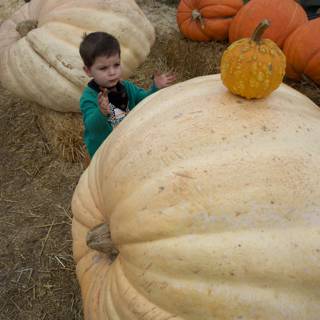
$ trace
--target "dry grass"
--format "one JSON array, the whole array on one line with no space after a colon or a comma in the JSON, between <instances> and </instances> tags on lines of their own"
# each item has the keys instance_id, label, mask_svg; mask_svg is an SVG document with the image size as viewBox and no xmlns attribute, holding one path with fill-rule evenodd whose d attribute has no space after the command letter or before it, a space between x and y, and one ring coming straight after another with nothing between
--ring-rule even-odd
<instances>
[{"instance_id":1,"label":"dry grass","mask_svg":"<svg viewBox=\"0 0 320 320\"><path fill-rule=\"evenodd\" d=\"M78 162L83 161L86 157L86 150L83 141L83 128L82 117L80 113L63 113L41 107L42 106L32 105L32 109L37 118L37 123L44 137L57 156L64 160L72 162Z\"/></svg>"},{"instance_id":2,"label":"dry grass","mask_svg":"<svg viewBox=\"0 0 320 320\"><path fill-rule=\"evenodd\" d=\"M154 71L158 70L165 72L170 70L176 73L178 82L184 81L191 78L195 77L219 72L219 63L221 55L226 45L225 43L214 42L206 43L196 43L186 39L182 38L178 32L171 33L164 39L158 36L156 43L152 49L150 55L146 61L140 66L135 74L131 79L140 85L145 86L150 84L152 75Z\"/></svg>"},{"instance_id":3,"label":"dry grass","mask_svg":"<svg viewBox=\"0 0 320 320\"><path fill-rule=\"evenodd\" d=\"M81 319L81 304L79 290L74 270L72 255L71 220L70 201L73 190L83 169L82 164L73 164L59 160L51 151L50 147L37 125L37 118L29 105L0 88L0 126L1 130L0 141L1 150L0 167L0 237L1 241L0 282L0 319Z\"/></svg>"}]
</instances>

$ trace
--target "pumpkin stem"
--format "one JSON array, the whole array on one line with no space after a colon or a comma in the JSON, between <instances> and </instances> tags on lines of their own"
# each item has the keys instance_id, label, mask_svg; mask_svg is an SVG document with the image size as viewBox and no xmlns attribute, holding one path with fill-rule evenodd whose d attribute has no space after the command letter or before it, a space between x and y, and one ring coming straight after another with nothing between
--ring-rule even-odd
<instances>
[{"instance_id":1,"label":"pumpkin stem","mask_svg":"<svg viewBox=\"0 0 320 320\"><path fill-rule=\"evenodd\" d=\"M16 30L20 35L22 37L26 36L30 31L38 27L38 21L36 20L26 20L18 23L16 27Z\"/></svg>"},{"instance_id":2,"label":"pumpkin stem","mask_svg":"<svg viewBox=\"0 0 320 320\"><path fill-rule=\"evenodd\" d=\"M105 253L112 262L115 259L119 252L114 246L114 245L111 239L111 235L107 224L100 224L89 231L86 238L86 242L88 247L94 250Z\"/></svg>"},{"instance_id":3,"label":"pumpkin stem","mask_svg":"<svg viewBox=\"0 0 320 320\"><path fill-rule=\"evenodd\" d=\"M202 16L200 12L196 9L192 10L192 19L194 20L198 19L200 21L201 29L204 29L205 25L204 27L204 21Z\"/></svg>"},{"instance_id":4,"label":"pumpkin stem","mask_svg":"<svg viewBox=\"0 0 320 320\"><path fill-rule=\"evenodd\" d=\"M270 26L270 22L266 19L263 19L256 28L254 32L251 37L251 40L255 41L256 43L260 43L261 39L262 36L266 29Z\"/></svg>"}]
</instances>

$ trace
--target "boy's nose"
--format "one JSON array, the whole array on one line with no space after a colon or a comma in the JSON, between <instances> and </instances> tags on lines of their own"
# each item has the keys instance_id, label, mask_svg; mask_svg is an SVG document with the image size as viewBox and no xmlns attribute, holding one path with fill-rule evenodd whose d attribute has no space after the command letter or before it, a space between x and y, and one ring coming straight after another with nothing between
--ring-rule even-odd
<instances>
[{"instance_id":1,"label":"boy's nose","mask_svg":"<svg viewBox=\"0 0 320 320\"><path fill-rule=\"evenodd\" d=\"M110 72L111 74L115 74L116 73L116 69L114 68L110 68Z\"/></svg>"}]
</instances>

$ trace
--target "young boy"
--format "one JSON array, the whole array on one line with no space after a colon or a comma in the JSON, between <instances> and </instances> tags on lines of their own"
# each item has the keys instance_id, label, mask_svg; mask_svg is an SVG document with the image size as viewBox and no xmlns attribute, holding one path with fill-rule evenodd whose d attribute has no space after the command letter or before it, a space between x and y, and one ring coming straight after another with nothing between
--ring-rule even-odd
<instances>
[{"instance_id":1,"label":"young boy","mask_svg":"<svg viewBox=\"0 0 320 320\"><path fill-rule=\"evenodd\" d=\"M121 80L120 46L118 40L110 34L103 32L94 32L85 36L80 45L79 52L84 64L84 70L88 76L93 78L85 88L80 99L80 109L83 115L84 129L84 141L91 159L102 143L117 125L121 122L131 109L135 107L142 99L162 88L169 86L175 80L175 76L169 73L163 74L155 74L152 86L147 90L138 87L128 80Z\"/></svg>"}]
</instances>

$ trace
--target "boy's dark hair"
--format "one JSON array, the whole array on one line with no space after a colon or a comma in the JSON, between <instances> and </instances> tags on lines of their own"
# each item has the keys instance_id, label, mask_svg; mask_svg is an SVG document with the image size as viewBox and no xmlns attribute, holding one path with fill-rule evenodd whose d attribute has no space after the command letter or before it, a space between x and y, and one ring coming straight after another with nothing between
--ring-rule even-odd
<instances>
[{"instance_id":1,"label":"boy's dark hair","mask_svg":"<svg viewBox=\"0 0 320 320\"><path fill-rule=\"evenodd\" d=\"M109 57L116 54L120 54L120 45L117 39L112 35L105 32L94 32L87 35L85 35L80 45L79 52L85 66L90 67L93 65L96 58L101 56L105 56Z\"/></svg>"}]
</instances>

